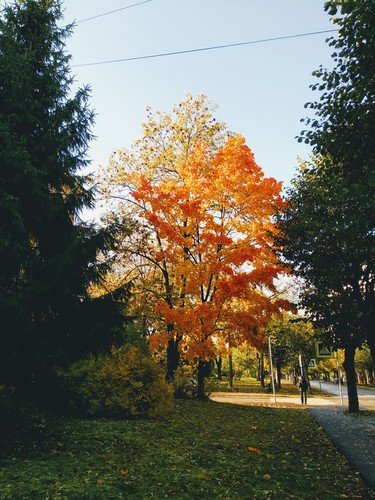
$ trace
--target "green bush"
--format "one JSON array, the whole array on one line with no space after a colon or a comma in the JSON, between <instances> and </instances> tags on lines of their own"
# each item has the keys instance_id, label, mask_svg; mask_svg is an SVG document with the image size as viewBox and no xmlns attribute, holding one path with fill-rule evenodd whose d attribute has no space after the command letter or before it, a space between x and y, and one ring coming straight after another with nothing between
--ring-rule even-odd
<instances>
[{"instance_id":1,"label":"green bush","mask_svg":"<svg viewBox=\"0 0 375 500\"><path fill-rule=\"evenodd\" d=\"M0 385L0 456L10 446L15 446L26 445L39 440L46 431L47 427L47 414L39 407L34 403L18 397L14 389Z\"/></svg>"},{"instance_id":2,"label":"green bush","mask_svg":"<svg viewBox=\"0 0 375 500\"><path fill-rule=\"evenodd\" d=\"M196 371L191 365L182 365L177 368L172 384L175 396L182 399L189 398L198 398L198 387ZM208 397L213 391L217 390L217 381L212 378L208 377L205 380L205 396Z\"/></svg>"},{"instance_id":3,"label":"green bush","mask_svg":"<svg viewBox=\"0 0 375 500\"><path fill-rule=\"evenodd\" d=\"M112 349L110 354L95 356L90 356L84 360L76 362L66 371L61 373L62 384L66 392L69 406L74 412L87 414L91 416L123 417L127 418L140 417L159 417L170 411L173 405L172 391L166 381L160 368L152 358L136 347L124 348Z\"/></svg>"},{"instance_id":4,"label":"green bush","mask_svg":"<svg viewBox=\"0 0 375 500\"><path fill-rule=\"evenodd\" d=\"M179 366L176 371L172 382L172 386L174 391L174 395L178 398L193 398L197 397L197 383L196 379L195 372L192 366L188 365Z\"/></svg>"}]
</instances>

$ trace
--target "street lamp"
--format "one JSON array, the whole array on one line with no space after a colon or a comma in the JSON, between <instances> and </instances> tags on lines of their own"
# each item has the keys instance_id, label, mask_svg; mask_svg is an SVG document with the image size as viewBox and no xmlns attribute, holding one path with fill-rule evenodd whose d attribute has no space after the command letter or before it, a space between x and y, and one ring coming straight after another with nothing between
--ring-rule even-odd
<instances>
[{"instance_id":1,"label":"street lamp","mask_svg":"<svg viewBox=\"0 0 375 500\"><path fill-rule=\"evenodd\" d=\"M273 368L272 355L271 341L271 337L269 334L268 339L269 355L270 363L271 377L273 394L274 398L274 402L276 403L276 397L275 384Z\"/></svg>"}]
</instances>

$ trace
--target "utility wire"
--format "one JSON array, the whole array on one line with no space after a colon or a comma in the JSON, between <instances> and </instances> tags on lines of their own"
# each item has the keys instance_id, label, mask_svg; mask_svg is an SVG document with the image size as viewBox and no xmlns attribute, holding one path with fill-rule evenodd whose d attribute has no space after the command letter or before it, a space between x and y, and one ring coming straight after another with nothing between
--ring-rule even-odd
<instances>
[{"instance_id":1,"label":"utility wire","mask_svg":"<svg viewBox=\"0 0 375 500\"><path fill-rule=\"evenodd\" d=\"M130 5L114 10L102 13L88 18L82 19L76 22L76 24L82 23L91 20L102 17L108 15L140 5L151 2L153 0L145 0L140 2Z\"/></svg>"},{"instance_id":2,"label":"utility wire","mask_svg":"<svg viewBox=\"0 0 375 500\"><path fill-rule=\"evenodd\" d=\"M213 50L246 45L257 44L274 41L296 38L320 34L336 32L338 30L333 29L327 30L297 34L262 39L244 42L213 46L193 49L178 51L154 54L141 56L109 60L87 63L72 65L72 67L80 67L115 63L132 61L146 59L156 58L190 53Z\"/></svg>"}]
</instances>

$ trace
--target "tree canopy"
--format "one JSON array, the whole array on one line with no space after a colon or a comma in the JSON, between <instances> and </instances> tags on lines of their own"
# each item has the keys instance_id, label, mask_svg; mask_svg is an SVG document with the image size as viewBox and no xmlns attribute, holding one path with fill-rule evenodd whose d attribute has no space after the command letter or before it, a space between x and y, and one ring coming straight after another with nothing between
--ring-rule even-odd
<instances>
[{"instance_id":1,"label":"tree canopy","mask_svg":"<svg viewBox=\"0 0 375 500\"><path fill-rule=\"evenodd\" d=\"M191 361L198 359L203 362L213 358L220 339L234 344L245 340L252 344L259 342L259 328L267 323L272 314L287 306L287 302L273 297L276 290L273 280L283 271L272 245L277 230L272 219L278 206L281 210L280 183L264 175L242 137L230 134L225 141L224 128L210 115L205 98L199 97L194 100L190 96L176 108L176 119L162 114L158 123L151 117L144 126L145 136L137 142L131 152L124 151L116 155L114 167L114 190L127 199L122 207L123 212L138 217L142 245L129 247L129 253L137 256L137 273L142 267L160 278L147 284L154 290L154 311L165 326L152 336L152 342L166 342L171 353L172 346Z\"/></svg>"},{"instance_id":2,"label":"tree canopy","mask_svg":"<svg viewBox=\"0 0 375 500\"><path fill-rule=\"evenodd\" d=\"M72 30L72 26L60 27L62 16L60 2L56 0L45 1L25 0L5 7L0 15L0 257L2 264L0 279L0 329L1 335L0 382L13 385L30 395L34 391L42 393L51 381L54 364L64 363L90 349L94 349L113 340L120 317L110 297L95 301L90 299L87 290L89 284L98 280L104 263L99 263L98 252L107 249L111 240L109 234L81 221L79 215L83 209L93 205L93 192L88 186L84 169L88 164L86 152L91 136L93 113L88 106L89 88L81 88L71 98L70 91L73 80L69 68L70 56L65 53L65 42Z\"/></svg>"},{"instance_id":3,"label":"tree canopy","mask_svg":"<svg viewBox=\"0 0 375 500\"><path fill-rule=\"evenodd\" d=\"M354 350L365 339L375 357L375 340L371 330L375 320L374 309L374 266L375 248L374 243L375 145L374 141L375 131L375 40L374 36L375 4L370 0L331 0L324 6L339 27L337 37L328 40L333 50L334 69L321 68L314 73L319 81L311 87L321 92L320 99L305 106L313 111L314 116L304 120L308 127L298 138L312 145L314 156L311 162L303 163L287 195L289 208L281 219L281 225L284 235L280 242L283 254L305 281L306 287L303 303L313 317L328 333L337 346L345 347L347 356L345 367L352 374L347 378L355 384L354 371Z\"/></svg>"}]
</instances>

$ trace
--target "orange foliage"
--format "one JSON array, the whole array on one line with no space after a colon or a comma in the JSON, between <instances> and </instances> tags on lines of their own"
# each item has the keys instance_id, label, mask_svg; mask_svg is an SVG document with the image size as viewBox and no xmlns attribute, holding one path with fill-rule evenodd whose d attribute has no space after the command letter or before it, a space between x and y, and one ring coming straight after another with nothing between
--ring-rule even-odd
<instances>
[{"instance_id":1,"label":"orange foliage","mask_svg":"<svg viewBox=\"0 0 375 500\"><path fill-rule=\"evenodd\" d=\"M278 230L273 221L274 211L283 209L283 202L280 195L281 184L274 179L265 177L261 169L255 162L253 153L246 145L243 137L237 135L228 139L226 143L215 152L203 145L196 148L194 153L187 160L174 166L174 173L164 177L150 170L149 174L133 172L128 175L127 183L133 186L132 195L142 208L141 215L158 236L159 248L155 253L155 261L174 265L173 279L174 301L159 300L156 312L162 317L167 324L173 325L173 335L179 335L182 340L182 350L189 359L199 356L203 359L211 358L220 342L230 332L231 338L240 343L244 341L254 345L260 344L259 329L267 324L271 316L287 306L286 302L272 300L271 295L275 291L274 280L283 270L273 249L273 240ZM167 337L153 336L152 343L167 341Z\"/></svg>"}]
</instances>

